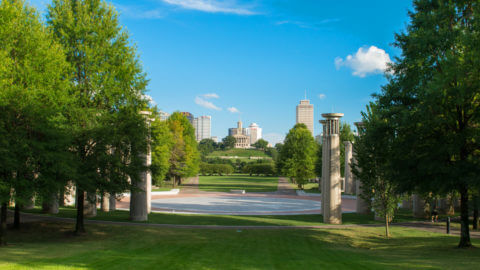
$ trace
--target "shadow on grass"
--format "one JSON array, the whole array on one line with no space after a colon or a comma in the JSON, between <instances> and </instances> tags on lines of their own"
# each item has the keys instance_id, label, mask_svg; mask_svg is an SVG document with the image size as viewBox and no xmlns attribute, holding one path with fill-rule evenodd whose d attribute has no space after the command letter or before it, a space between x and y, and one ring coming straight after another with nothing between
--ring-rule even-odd
<instances>
[{"instance_id":1,"label":"shadow on grass","mask_svg":"<svg viewBox=\"0 0 480 270\"><path fill-rule=\"evenodd\" d=\"M302 229L296 230L202 230L154 228L96 225L89 225L87 234L81 237L72 237L64 232L71 229L71 224L59 223L34 223L17 232L9 231L9 241L13 243L0 251L0 269L6 263L13 268L70 268L107 269L127 268L144 269L295 269L356 269L360 268L379 269L402 268L419 269L423 268L436 269L476 269L480 253L480 249L461 250L455 248L458 239L454 237L422 232L404 228L392 228L393 239L383 239L383 228ZM480 244L478 240L474 240L474 244Z\"/></svg>"}]
</instances>

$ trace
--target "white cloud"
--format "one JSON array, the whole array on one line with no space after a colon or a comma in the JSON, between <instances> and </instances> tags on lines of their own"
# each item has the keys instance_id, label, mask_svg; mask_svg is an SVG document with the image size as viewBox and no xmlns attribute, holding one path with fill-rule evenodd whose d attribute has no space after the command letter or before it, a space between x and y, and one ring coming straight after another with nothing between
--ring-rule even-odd
<instances>
[{"instance_id":1,"label":"white cloud","mask_svg":"<svg viewBox=\"0 0 480 270\"><path fill-rule=\"evenodd\" d=\"M222 109L218 107L211 102L206 100L202 98L197 96L195 99L195 102L196 104L208 109L211 109L219 111Z\"/></svg>"},{"instance_id":2,"label":"white cloud","mask_svg":"<svg viewBox=\"0 0 480 270\"><path fill-rule=\"evenodd\" d=\"M214 98L217 99L220 97L215 93L206 93L208 94L204 94L200 96L206 99Z\"/></svg>"},{"instance_id":3,"label":"white cloud","mask_svg":"<svg viewBox=\"0 0 480 270\"><path fill-rule=\"evenodd\" d=\"M387 65L392 62L388 54L382 49L378 48L375 46L370 46L368 49L364 47L359 48L355 55L349 55L344 59L337 57L335 60L335 65L338 71L343 65L352 69L354 76L362 77L362 78L369 74L376 74L385 72L388 66Z\"/></svg>"},{"instance_id":4,"label":"white cloud","mask_svg":"<svg viewBox=\"0 0 480 270\"><path fill-rule=\"evenodd\" d=\"M241 15L254 15L255 13L247 8L238 6L234 1L229 1L207 0L162 0L163 2L180 7L186 9L194 10L212 13L227 13Z\"/></svg>"},{"instance_id":5,"label":"white cloud","mask_svg":"<svg viewBox=\"0 0 480 270\"><path fill-rule=\"evenodd\" d=\"M240 113L240 112L237 108L233 107L229 107L227 110L232 113Z\"/></svg>"},{"instance_id":6,"label":"white cloud","mask_svg":"<svg viewBox=\"0 0 480 270\"><path fill-rule=\"evenodd\" d=\"M277 144L278 143L283 143L285 136L285 135L277 133L266 133L268 134L263 134L263 139L264 139L273 145Z\"/></svg>"},{"instance_id":7,"label":"white cloud","mask_svg":"<svg viewBox=\"0 0 480 270\"><path fill-rule=\"evenodd\" d=\"M152 106L158 105L157 104L154 100L150 95L144 94L142 97Z\"/></svg>"},{"instance_id":8,"label":"white cloud","mask_svg":"<svg viewBox=\"0 0 480 270\"><path fill-rule=\"evenodd\" d=\"M322 100L326 98L326 95L324 94L320 94L319 93L318 98Z\"/></svg>"},{"instance_id":9,"label":"white cloud","mask_svg":"<svg viewBox=\"0 0 480 270\"><path fill-rule=\"evenodd\" d=\"M132 5L127 5L115 4L115 6L119 12L122 17L124 17L134 19L158 19L163 18L166 16L165 12L159 9L148 9L144 7L140 6Z\"/></svg>"}]
</instances>

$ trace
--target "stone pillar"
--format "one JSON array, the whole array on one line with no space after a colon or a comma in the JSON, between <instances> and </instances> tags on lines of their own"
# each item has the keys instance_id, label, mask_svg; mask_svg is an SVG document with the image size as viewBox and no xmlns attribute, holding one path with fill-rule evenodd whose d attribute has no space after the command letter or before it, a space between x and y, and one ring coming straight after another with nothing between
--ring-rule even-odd
<instances>
[{"instance_id":1,"label":"stone pillar","mask_svg":"<svg viewBox=\"0 0 480 270\"><path fill-rule=\"evenodd\" d=\"M134 221L144 221L148 220L148 214L151 210L151 172L147 170L141 173L139 181L134 184L137 190L138 191L131 192L130 203L130 219ZM143 154L142 157L144 160L144 165L148 167L151 165L151 156L150 139L148 136L147 149L147 153ZM152 119L149 117L152 113L148 111L143 111L139 113L144 116L148 126Z\"/></svg>"},{"instance_id":2,"label":"stone pillar","mask_svg":"<svg viewBox=\"0 0 480 270\"><path fill-rule=\"evenodd\" d=\"M355 179L356 191L356 212L360 214L369 214L371 211L371 206L370 208L371 203L369 200L365 200L362 196L364 193L362 187L362 183L359 179ZM358 133L361 136L363 133L363 122L355 122L354 124L356 125ZM356 159L354 154L353 157L353 161L356 165ZM352 148L352 153L353 151L353 146Z\"/></svg>"},{"instance_id":3,"label":"stone pillar","mask_svg":"<svg viewBox=\"0 0 480 270\"><path fill-rule=\"evenodd\" d=\"M345 180L345 193L350 194L354 194L356 188L354 184L353 177L351 169L351 165L353 150L353 146L352 142L348 141L346 141L345 143L344 141L345 147L345 170L344 174Z\"/></svg>"},{"instance_id":4,"label":"stone pillar","mask_svg":"<svg viewBox=\"0 0 480 270\"><path fill-rule=\"evenodd\" d=\"M420 196L416 194L414 194L412 195L413 207L413 216L419 218L424 218L426 217L425 204L425 200Z\"/></svg>"},{"instance_id":5,"label":"stone pillar","mask_svg":"<svg viewBox=\"0 0 480 270\"><path fill-rule=\"evenodd\" d=\"M43 212L45 212L51 214L58 214L59 210L59 201L58 194L54 193L45 199L45 202L43 202L42 207Z\"/></svg>"},{"instance_id":6,"label":"stone pillar","mask_svg":"<svg viewBox=\"0 0 480 270\"><path fill-rule=\"evenodd\" d=\"M24 206L24 209L29 210L29 209L33 209L35 206L35 197L33 196L31 196L26 202Z\"/></svg>"},{"instance_id":7,"label":"stone pillar","mask_svg":"<svg viewBox=\"0 0 480 270\"><path fill-rule=\"evenodd\" d=\"M109 211L116 211L116 198L115 194L110 194L109 199Z\"/></svg>"},{"instance_id":8,"label":"stone pillar","mask_svg":"<svg viewBox=\"0 0 480 270\"><path fill-rule=\"evenodd\" d=\"M339 119L344 115L340 113L327 113L321 115L325 118L324 137L322 155L325 159L322 162L322 197L323 219L324 223L331 224L342 224L341 193L340 156Z\"/></svg>"},{"instance_id":9,"label":"stone pillar","mask_svg":"<svg viewBox=\"0 0 480 270\"><path fill-rule=\"evenodd\" d=\"M75 185L71 182L69 182L66 187L65 190L66 188L64 199L64 205L69 206L74 206L76 203L76 194Z\"/></svg>"},{"instance_id":10,"label":"stone pillar","mask_svg":"<svg viewBox=\"0 0 480 270\"><path fill-rule=\"evenodd\" d=\"M104 193L101 198L101 211L105 212L109 212L110 208L109 203L110 202L109 193Z\"/></svg>"},{"instance_id":11,"label":"stone pillar","mask_svg":"<svg viewBox=\"0 0 480 270\"><path fill-rule=\"evenodd\" d=\"M320 124L322 124L323 131L322 134L321 142L322 144L322 174L319 183L319 191L322 192L323 192L322 188L324 187L322 186L324 182L323 177L323 172L325 169L325 163L324 161L326 160L324 147L325 143L326 125L326 120L319 120ZM322 196L321 206L322 208L322 214L323 212L324 201L323 200L324 196Z\"/></svg>"},{"instance_id":12,"label":"stone pillar","mask_svg":"<svg viewBox=\"0 0 480 270\"><path fill-rule=\"evenodd\" d=\"M84 202L84 215L87 217L95 217L97 214L97 197L96 193L93 193L87 192L86 198Z\"/></svg>"}]
</instances>

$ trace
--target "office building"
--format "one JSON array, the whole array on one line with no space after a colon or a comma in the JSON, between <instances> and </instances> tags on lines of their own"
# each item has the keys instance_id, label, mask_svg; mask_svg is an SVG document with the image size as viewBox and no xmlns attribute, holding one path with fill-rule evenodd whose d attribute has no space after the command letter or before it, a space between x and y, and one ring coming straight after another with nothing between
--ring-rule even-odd
<instances>
[{"instance_id":1,"label":"office building","mask_svg":"<svg viewBox=\"0 0 480 270\"><path fill-rule=\"evenodd\" d=\"M201 116L193 119L193 126L195 130L195 134L197 142L198 141L200 141L204 139L208 139L211 138L211 116Z\"/></svg>"},{"instance_id":2,"label":"office building","mask_svg":"<svg viewBox=\"0 0 480 270\"><path fill-rule=\"evenodd\" d=\"M262 130L256 123L252 123L247 129L247 134L250 138L250 144L253 144L258 140L262 138Z\"/></svg>"},{"instance_id":3,"label":"office building","mask_svg":"<svg viewBox=\"0 0 480 270\"><path fill-rule=\"evenodd\" d=\"M301 123L305 124L313 136L314 132L314 111L313 104L310 104L310 101L305 98L304 100L301 100L299 105L297 105L296 110L296 124Z\"/></svg>"}]
</instances>

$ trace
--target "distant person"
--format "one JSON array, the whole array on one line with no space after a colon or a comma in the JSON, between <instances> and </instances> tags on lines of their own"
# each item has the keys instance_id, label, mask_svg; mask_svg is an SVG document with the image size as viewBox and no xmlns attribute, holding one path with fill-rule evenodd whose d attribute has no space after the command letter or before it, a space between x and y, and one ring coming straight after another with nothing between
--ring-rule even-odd
<instances>
[{"instance_id":1,"label":"distant person","mask_svg":"<svg viewBox=\"0 0 480 270\"><path fill-rule=\"evenodd\" d=\"M438 222L438 211L436 206L436 204L433 208L431 215L431 222Z\"/></svg>"}]
</instances>

